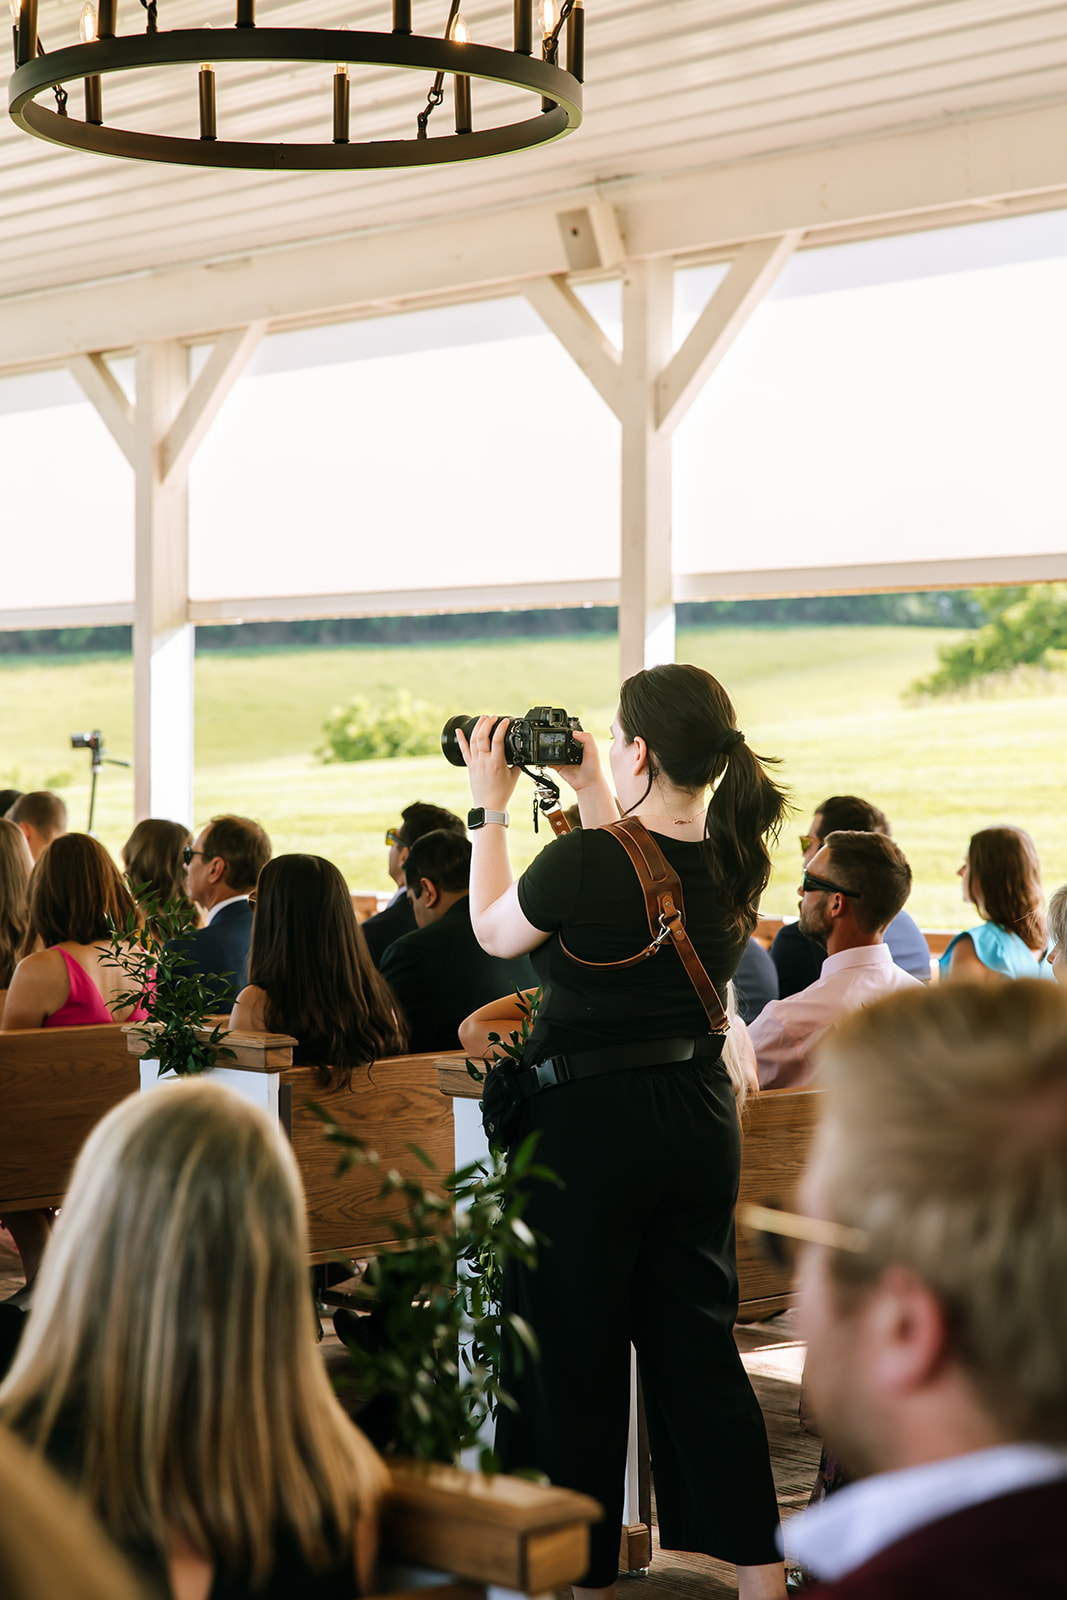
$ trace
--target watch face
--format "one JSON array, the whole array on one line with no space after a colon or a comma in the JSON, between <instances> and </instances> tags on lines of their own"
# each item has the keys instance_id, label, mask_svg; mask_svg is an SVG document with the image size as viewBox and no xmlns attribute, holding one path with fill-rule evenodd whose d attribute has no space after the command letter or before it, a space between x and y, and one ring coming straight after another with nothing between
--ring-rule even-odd
<instances>
[{"instance_id":1,"label":"watch face","mask_svg":"<svg viewBox=\"0 0 1067 1600\"><path fill-rule=\"evenodd\" d=\"M467 825L468 829L476 829L485 825L485 813L484 808L473 808L468 811L467 820Z\"/></svg>"}]
</instances>

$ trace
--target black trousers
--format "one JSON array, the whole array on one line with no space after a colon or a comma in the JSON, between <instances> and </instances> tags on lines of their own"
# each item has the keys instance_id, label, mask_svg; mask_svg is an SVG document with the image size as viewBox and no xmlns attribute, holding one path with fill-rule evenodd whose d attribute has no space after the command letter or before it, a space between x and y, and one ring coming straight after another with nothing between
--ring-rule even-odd
<instances>
[{"instance_id":1,"label":"black trousers","mask_svg":"<svg viewBox=\"0 0 1067 1600\"><path fill-rule=\"evenodd\" d=\"M505 1470L535 1466L554 1483L590 1494L604 1506L605 1519L593 1528L590 1566L581 1583L602 1588L617 1577L629 1410L631 1341L636 1348L642 1378L663 1547L702 1552L743 1566L775 1562L778 1515L763 1418L733 1341L737 1288L733 1220L739 1172L740 1139L731 1085L721 1062L632 1069L561 1085L529 1100L519 1137L540 1128L537 1159L565 1180L562 1191L542 1182L532 1188L526 1219L545 1239L535 1271L513 1268L505 1276L503 1308L523 1314L538 1335L542 1357L516 1373L505 1361L504 1386L518 1401L518 1412L500 1411L496 1444Z\"/></svg>"}]
</instances>

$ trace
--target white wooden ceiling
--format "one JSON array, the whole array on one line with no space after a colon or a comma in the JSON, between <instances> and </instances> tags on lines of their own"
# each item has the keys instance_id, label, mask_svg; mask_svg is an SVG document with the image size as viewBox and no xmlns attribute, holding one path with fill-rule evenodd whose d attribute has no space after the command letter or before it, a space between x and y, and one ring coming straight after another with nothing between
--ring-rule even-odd
<instances>
[{"instance_id":1,"label":"white wooden ceiling","mask_svg":"<svg viewBox=\"0 0 1067 1600\"><path fill-rule=\"evenodd\" d=\"M588 0L586 120L578 132L553 146L477 164L362 174L265 174L164 167L67 152L23 134L6 118L0 126L0 302L64 286L250 256L299 241L330 241L481 216L540 201L556 202L663 177L719 171L765 158L820 150L907 131L937 130L966 118L1067 104L1067 6L1060 0L649 0ZM279 69L267 75L233 65L218 72L219 134L277 140L329 137L330 69ZM169 132L195 134L196 68L103 82L107 120ZM352 71L353 137L395 137L412 128L429 83L423 74ZM387 28L389 0L302 0L279 4L260 0L259 20L291 25ZM472 37L485 43L509 44L512 0L463 0ZM161 26L231 25L232 8L215 0L159 0ZM39 32L47 49L75 42L82 0L41 0ZM514 99L475 82L475 122L516 110ZM416 31L441 32L448 0L415 0ZM135 0L119 0L119 32L140 30L143 14ZM70 109L80 116L80 86L73 85ZM447 102L435 115L443 132L451 111Z\"/></svg>"}]
</instances>

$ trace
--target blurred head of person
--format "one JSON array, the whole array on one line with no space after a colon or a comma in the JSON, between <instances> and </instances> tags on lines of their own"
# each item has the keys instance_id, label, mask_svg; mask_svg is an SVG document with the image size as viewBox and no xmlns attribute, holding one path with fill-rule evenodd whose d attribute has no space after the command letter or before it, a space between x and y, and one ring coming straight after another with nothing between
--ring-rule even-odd
<instances>
[{"instance_id":1,"label":"blurred head of person","mask_svg":"<svg viewBox=\"0 0 1067 1600\"><path fill-rule=\"evenodd\" d=\"M804 1246L801 1265L803 1317L808 1346L805 1380L822 1433L855 1474L865 1475L1021 1439L1067 1444L1067 1067L1067 995L1047 981L1021 980L1008 985L949 985L903 991L845 1017L826 1038L819 1054L825 1101L800 1202L802 1211L852 1230L847 1247Z\"/></svg>"},{"instance_id":2,"label":"blurred head of person","mask_svg":"<svg viewBox=\"0 0 1067 1600\"><path fill-rule=\"evenodd\" d=\"M983 918L1019 936L1031 950L1043 950L1049 942L1040 862L1033 840L1024 830L1009 826L999 826L980 830L971 837L964 862L959 872L964 900L974 904Z\"/></svg>"},{"instance_id":3,"label":"blurred head of person","mask_svg":"<svg viewBox=\"0 0 1067 1600\"><path fill-rule=\"evenodd\" d=\"M139 902L146 901L148 909L169 904L187 908L190 919L194 916L193 904L188 892L183 857L184 848L192 842L192 834L183 824L164 819L149 818L137 823L122 849L122 859L128 884Z\"/></svg>"},{"instance_id":4,"label":"blurred head of person","mask_svg":"<svg viewBox=\"0 0 1067 1600\"><path fill-rule=\"evenodd\" d=\"M374 1451L340 1409L318 1353L308 1277L305 1206L294 1155L262 1110L213 1083L188 1081L124 1101L97 1125L83 1149L39 1277L33 1313L0 1394L0 1417L34 1448L65 1457L64 1473L82 1491L120 1548L163 1556L176 1537L199 1556L256 1586L269 1575L282 1533L299 1548L308 1566L324 1568L360 1546L360 1529L374 1513L385 1473Z\"/></svg>"},{"instance_id":5,"label":"blurred head of person","mask_svg":"<svg viewBox=\"0 0 1067 1600\"><path fill-rule=\"evenodd\" d=\"M32 791L20 795L7 812L8 817L19 825L27 841L34 862L53 840L65 834L67 830L67 809L63 799L49 791Z\"/></svg>"},{"instance_id":6,"label":"blurred head of person","mask_svg":"<svg viewBox=\"0 0 1067 1600\"><path fill-rule=\"evenodd\" d=\"M22 797L23 792L13 788L0 789L0 818L6 818L11 808L17 800Z\"/></svg>"},{"instance_id":7,"label":"blurred head of person","mask_svg":"<svg viewBox=\"0 0 1067 1600\"><path fill-rule=\"evenodd\" d=\"M836 795L829 798L816 807L807 834L801 836L802 862L806 867L832 831L872 832L891 835L891 829L885 814L871 802L855 795Z\"/></svg>"},{"instance_id":8,"label":"blurred head of person","mask_svg":"<svg viewBox=\"0 0 1067 1600\"><path fill-rule=\"evenodd\" d=\"M26 840L20 828L12 821L0 817L0 991L8 987L27 930L29 886L33 863Z\"/></svg>"},{"instance_id":9,"label":"blurred head of person","mask_svg":"<svg viewBox=\"0 0 1067 1600\"><path fill-rule=\"evenodd\" d=\"M122 927L137 909L125 881L103 844L88 834L73 833L60 836L38 858L30 878L28 925L21 953L25 955L37 947L37 940L45 947L68 942L86 945L108 940L112 923Z\"/></svg>"},{"instance_id":10,"label":"blurred head of person","mask_svg":"<svg viewBox=\"0 0 1067 1600\"><path fill-rule=\"evenodd\" d=\"M404 881L404 867L408 852L417 841L429 832L441 830L465 837L465 824L461 818L446 808L431 803L416 801L403 808L400 825L388 831L387 837L389 845L388 870L390 876L399 887Z\"/></svg>"},{"instance_id":11,"label":"blurred head of person","mask_svg":"<svg viewBox=\"0 0 1067 1600\"><path fill-rule=\"evenodd\" d=\"M330 1068L333 1082L349 1083L353 1070L404 1050L404 1037L391 992L374 967L358 924L347 885L338 867L323 858L304 854L285 854L264 865L257 886L248 981L266 994L265 1021L267 1031L292 1034L299 1042L293 1060Z\"/></svg>"},{"instance_id":12,"label":"blurred head of person","mask_svg":"<svg viewBox=\"0 0 1067 1600\"><path fill-rule=\"evenodd\" d=\"M1067 984L1067 884L1063 884L1054 892L1049 902L1047 917L1048 929L1051 943L1049 958L1057 980L1063 984Z\"/></svg>"}]
</instances>

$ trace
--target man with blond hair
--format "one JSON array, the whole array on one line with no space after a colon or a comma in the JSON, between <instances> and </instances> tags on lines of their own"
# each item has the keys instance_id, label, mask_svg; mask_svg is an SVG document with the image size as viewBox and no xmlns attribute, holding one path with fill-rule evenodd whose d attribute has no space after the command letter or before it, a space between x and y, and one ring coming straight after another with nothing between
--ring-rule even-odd
<instances>
[{"instance_id":1,"label":"man with blond hair","mask_svg":"<svg viewBox=\"0 0 1067 1600\"><path fill-rule=\"evenodd\" d=\"M1026 980L995 986L949 986L898 993L844 1020L820 1048L820 1077L827 1095L793 1230L807 1235L800 1262L802 1331L808 1342L805 1388L820 1431L857 1481L784 1524L787 1555L822 1581L812 1593L830 1600L1033 1600L1067 1594L1063 1540L1067 1503L1067 996L1052 984Z\"/></svg>"}]
</instances>

